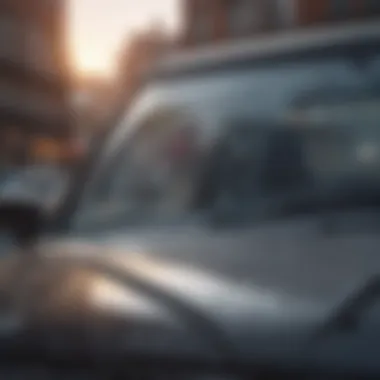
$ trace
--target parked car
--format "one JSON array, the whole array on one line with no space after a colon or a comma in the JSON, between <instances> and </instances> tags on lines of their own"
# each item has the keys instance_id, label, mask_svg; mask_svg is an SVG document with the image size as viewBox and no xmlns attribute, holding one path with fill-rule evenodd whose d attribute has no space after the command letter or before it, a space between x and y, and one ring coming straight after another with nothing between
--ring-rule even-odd
<instances>
[{"instance_id":1,"label":"parked car","mask_svg":"<svg viewBox=\"0 0 380 380\"><path fill-rule=\"evenodd\" d=\"M17 201L28 203L34 203L41 207L48 209L52 209L57 206L66 189L68 179L66 173L56 167L44 166L31 166L12 171L3 180L0 186L0 202Z\"/></svg>"},{"instance_id":2,"label":"parked car","mask_svg":"<svg viewBox=\"0 0 380 380\"><path fill-rule=\"evenodd\" d=\"M130 378L329 378L376 378L380 377L379 309L375 304L378 295L380 266L379 179L380 22L297 31L170 58L157 68L131 106L112 128L73 186L59 213L49 220L35 209L12 203L0 207L0 225L14 232L20 248L0 261L0 372L15 373L41 368L50 379L63 369L72 376Z\"/></svg>"}]
</instances>

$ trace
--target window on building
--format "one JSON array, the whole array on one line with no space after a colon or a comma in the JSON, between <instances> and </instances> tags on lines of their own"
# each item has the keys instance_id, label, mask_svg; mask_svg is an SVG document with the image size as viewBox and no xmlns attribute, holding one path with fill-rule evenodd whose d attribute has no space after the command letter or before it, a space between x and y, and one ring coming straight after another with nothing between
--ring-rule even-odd
<instances>
[{"instance_id":1,"label":"window on building","mask_svg":"<svg viewBox=\"0 0 380 380\"><path fill-rule=\"evenodd\" d=\"M378 14L380 11L380 1L378 0L368 0L364 3L366 3L366 11L367 9L369 13L370 12ZM368 6L367 4L368 2Z\"/></svg>"},{"instance_id":2,"label":"window on building","mask_svg":"<svg viewBox=\"0 0 380 380\"><path fill-rule=\"evenodd\" d=\"M0 16L0 58L3 59L5 58L12 61L19 61L22 57L23 48L22 31L22 26L18 23L16 19L11 16L5 14Z\"/></svg>"},{"instance_id":3,"label":"window on building","mask_svg":"<svg viewBox=\"0 0 380 380\"><path fill-rule=\"evenodd\" d=\"M340 19L348 17L352 13L353 9L352 2L345 0L333 0L329 3L331 4L330 15L333 19Z\"/></svg>"},{"instance_id":4,"label":"window on building","mask_svg":"<svg viewBox=\"0 0 380 380\"><path fill-rule=\"evenodd\" d=\"M48 73L52 73L54 66L52 60L52 48L51 43L49 37L51 37L37 26L31 25L28 33L27 40L27 62L36 70Z\"/></svg>"},{"instance_id":5,"label":"window on building","mask_svg":"<svg viewBox=\"0 0 380 380\"><path fill-rule=\"evenodd\" d=\"M292 0L277 0L275 3L275 14L276 12L275 18L277 23L279 27L291 27L296 25L297 17L297 10L296 1Z\"/></svg>"},{"instance_id":6,"label":"window on building","mask_svg":"<svg viewBox=\"0 0 380 380\"><path fill-rule=\"evenodd\" d=\"M353 18L357 17L377 15L380 10L380 0L363 0L359 2L344 0L334 0L330 2L330 18L334 19L334 20L338 19Z\"/></svg>"},{"instance_id":7,"label":"window on building","mask_svg":"<svg viewBox=\"0 0 380 380\"><path fill-rule=\"evenodd\" d=\"M213 31L213 25L212 14L206 10L203 12L198 12L197 16L194 21L194 29L193 34L195 41L199 42L206 41L212 39Z\"/></svg>"},{"instance_id":8,"label":"window on building","mask_svg":"<svg viewBox=\"0 0 380 380\"><path fill-rule=\"evenodd\" d=\"M257 1L249 0L231 0L227 2L228 8L227 10L228 14L228 26L230 34L236 36L241 36L249 34L250 32L261 28L262 24L261 15L261 11L259 3Z\"/></svg>"}]
</instances>

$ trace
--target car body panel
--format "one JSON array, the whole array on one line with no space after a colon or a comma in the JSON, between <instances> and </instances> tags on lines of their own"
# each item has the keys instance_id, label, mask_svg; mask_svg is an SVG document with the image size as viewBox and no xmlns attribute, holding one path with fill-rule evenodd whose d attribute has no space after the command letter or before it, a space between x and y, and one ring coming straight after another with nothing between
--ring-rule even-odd
<instances>
[{"instance_id":1,"label":"car body panel","mask_svg":"<svg viewBox=\"0 0 380 380\"><path fill-rule=\"evenodd\" d=\"M380 270L378 256L379 237L371 228L376 213L357 212L336 214L336 231L330 234L322 230L320 217L300 217L252 229L206 232L201 230L153 231L139 234L126 230L104 236L46 241L42 251L51 259L66 259L91 262L99 260L140 279L198 312L220 328L237 352L239 360L246 364L252 361L271 362L287 366L304 366L362 373L380 370L376 354L377 336L380 332L376 307L363 317L363 327L344 333L337 331L318 341L313 342L313 337L344 299ZM354 234L349 232L359 220L362 227Z\"/></svg>"}]
</instances>

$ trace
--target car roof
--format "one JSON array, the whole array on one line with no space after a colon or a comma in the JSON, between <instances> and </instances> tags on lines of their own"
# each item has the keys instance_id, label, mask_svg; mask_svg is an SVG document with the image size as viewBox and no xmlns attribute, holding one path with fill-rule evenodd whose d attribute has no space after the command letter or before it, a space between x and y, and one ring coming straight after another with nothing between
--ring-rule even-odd
<instances>
[{"instance_id":1,"label":"car roof","mask_svg":"<svg viewBox=\"0 0 380 380\"><path fill-rule=\"evenodd\" d=\"M342 47L346 47L356 43L370 43L379 44L380 36L380 18L372 21L339 23L338 25L301 28L291 31L285 31L267 36L253 37L222 43L218 43L208 47L187 49L182 52L176 52L167 56L155 66L154 70L150 74L150 78L156 78L213 68L220 66L224 67L236 63L270 58L274 56L301 53L313 50Z\"/></svg>"}]
</instances>

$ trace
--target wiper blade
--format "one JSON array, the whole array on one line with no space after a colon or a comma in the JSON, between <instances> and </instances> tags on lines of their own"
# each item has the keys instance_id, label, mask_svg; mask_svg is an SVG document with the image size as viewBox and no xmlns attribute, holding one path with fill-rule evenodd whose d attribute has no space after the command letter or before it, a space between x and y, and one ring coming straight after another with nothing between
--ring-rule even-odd
<instances>
[{"instance_id":1,"label":"wiper blade","mask_svg":"<svg viewBox=\"0 0 380 380\"><path fill-rule=\"evenodd\" d=\"M330 334L350 332L359 327L361 317L365 311L372 306L375 301L380 300L380 275L375 275L366 282L363 287L360 287L358 291L347 297L336 309L331 316L329 316L325 323L320 327L313 337L313 340L322 338L330 335Z\"/></svg>"}]
</instances>

